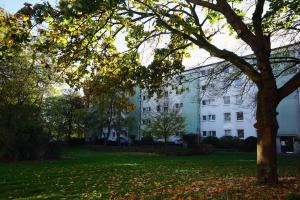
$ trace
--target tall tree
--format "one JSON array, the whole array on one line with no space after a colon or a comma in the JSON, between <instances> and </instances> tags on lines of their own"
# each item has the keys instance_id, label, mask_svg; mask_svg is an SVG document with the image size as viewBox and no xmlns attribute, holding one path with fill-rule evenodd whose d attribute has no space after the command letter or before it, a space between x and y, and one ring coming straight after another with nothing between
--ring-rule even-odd
<instances>
[{"instance_id":1,"label":"tall tree","mask_svg":"<svg viewBox=\"0 0 300 200\"><path fill-rule=\"evenodd\" d=\"M70 66L70 59L74 64L79 61L83 64L86 59L104 63L107 57L112 56L111 51L115 36L124 29L127 43L128 50L135 53L139 51L143 43L151 41L166 41L161 38L169 38L170 42L164 47L156 46L154 61L146 68L139 68L141 78L137 78L137 83L150 85L157 89L163 83L162 79L180 73L183 69L181 62L186 49L190 46L195 46L208 52L213 56L229 62L254 83L258 90L257 97L256 126L258 135L257 158L257 176L259 183L278 183L276 149L276 136L278 128L276 108L281 101L300 86L300 74L296 69L296 65L300 60L290 53L279 56L271 56L272 41L281 39L293 43L299 40L299 18L300 14L299 5L299 0L289 1L281 0L267 1L263 0L251 1L236 1L216 0L212 1L198 0L187 0L183 1L173 0L153 0L95 1L89 2L78 0L67 6L64 6L71 1L61 1L59 9L43 9L50 18L51 31L46 34L61 35L57 39L61 61L66 66ZM212 39L218 35L227 28L229 34L234 34L237 40L241 42L251 49L256 60L256 65L250 62L242 56L228 49L222 49L213 44ZM288 72L294 72L294 75L281 86L277 86L276 79ZM272 63L282 64L283 66L279 71ZM41 9L37 9L34 13L41 14L42 12L35 12Z\"/></svg>"}]
</instances>

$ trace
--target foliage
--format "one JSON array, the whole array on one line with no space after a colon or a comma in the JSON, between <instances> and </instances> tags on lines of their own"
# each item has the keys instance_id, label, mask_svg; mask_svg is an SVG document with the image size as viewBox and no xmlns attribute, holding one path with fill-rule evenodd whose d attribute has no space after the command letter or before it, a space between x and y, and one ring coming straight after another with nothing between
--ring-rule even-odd
<instances>
[{"instance_id":1,"label":"foliage","mask_svg":"<svg viewBox=\"0 0 300 200\"><path fill-rule=\"evenodd\" d=\"M218 146L220 142L219 138L211 136L210 136L203 138L202 143L206 144L210 144L216 146Z\"/></svg>"},{"instance_id":2,"label":"foliage","mask_svg":"<svg viewBox=\"0 0 300 200\"><path fill-rule=\"evenodd\" d=\"M219 139L219 143L218 147L228 149L238 149L240 147L241 141L238 137L228 136L224 136Z\"/></svg>"},{"instance_id":3,"label":"foliage","mask_svg":"<svg viewBox=\"0 0 300 200\"><path fill-rule=\"evenodd\" d=\"M30 105L6 105L0 107L0 139L1 149L0 149L3 153L4 158L16 160L28 160L43 159L46 149L46 147L50 139L48 132L44 129L42 120L40 114L40 110L38 107Z\"/></svg>"},{"instance_id":4,"label":"foliage","mask_svg":"<svg viewBox=\"0 0 300 200\"><path fill-rule=\"evenodd\" d=\"M184 141L188 146L189 147L191 147L199 145L201 138L199 135L200 134L185 134L183 135L182 136L182 137Z\"/></svg>"},{"instance_id":5,"label":"foliage","mask_svg":"<svg viewBox=\"0 0 300 200\"><path fill-rule=\"evenodd\" d=\"M55 96L46 98L44 104L44 116L45 120L53 138L57 140L64 140L68 142L70 141L72 137L83 137L85 125L86 117L86 113L83 100L78 93L69 91L69 92L60 96Z\"/></svg>"},{"instance_id":6,"label":"foliage","mask_svg":"<svg viewBox=\"0 0 300 200\"><path fill-rule=\"evenodd\" d=\"M252 152L256 152L257 148L257 138L252 136L249 137L244 140L244 145L243 143L242 149L243 151Z\"/></svg>"},{"instance_id":7,"label":"foliage","mask_svg":"<svg viewBox=\"0 0 300 200\"><path fill-rule=\"evenodd\" d=\"M151 122L145 126L145 127L143 131L143 135L149 135L159 137L164 139L166 144L167 138L172 135L180 135L184 133L185 131L185 119L179 113L175 112L162 112L151 118Z\"/></svg>"},{"instance_id":8,"label":"foliage","mask_svg":"<svg viewBox=\"0 0 300 200\"><path fill-rule=\"evenodd\" d=\"M280 187L260 186L255 183L255 153L219 152L202 156L184 156L180 157L135 153L112 153L95 151L84 148L72 148L64 151L62 160L39 163L24 162L18 163L0 163L0 195L0 199L15 198L28 198L32 199L41 198L59 199L61 198L72 199L169 199L187 198L195 199L199 198L224 199L226 195L240 195L240 199L282 199L290 193L299 194L299 170L298 172L299 157L279 155L279 173L282 177Z\"/></svg>"},{"instance_id":9,"label":"foliage","mask_svg":"<svg viewBox=\"0 0 300 200\"><path fill-rule=\"evenodd\" d=\"M139 142L143 145L153 145L154 144L154 140L153 136L149 135L147 136L145 136L141 138L141 142Z\"/></svg>"}]
</instances>

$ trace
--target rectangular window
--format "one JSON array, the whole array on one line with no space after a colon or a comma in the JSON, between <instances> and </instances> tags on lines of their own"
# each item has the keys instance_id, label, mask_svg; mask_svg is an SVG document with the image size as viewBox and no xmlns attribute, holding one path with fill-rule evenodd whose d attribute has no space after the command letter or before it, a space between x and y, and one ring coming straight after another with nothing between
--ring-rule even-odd
<instances>
[{"instance_id":1,"label":"rectangular window","mask_svg":"<svg viewBox=\"0 0 300 200\"><path fill-rule=\"evenodd\" d=\"M208 99L206 100L202 100L202 105L215 105L215 99Z\"/></svg>"},{"instance_id":2,"label":"rectangular window","mask_svg":"<svg viewBox=\"0 0 300 200\"><path fill-rule=\"evenodd\" d=\"M164 108L165 113L166 112L168 112L168 107L166 105Z\"/></svg>"},{"instance_id":3,"label":"rectangular window","mask_svg":"<svg viewBox=\"0 0 300 200\"><path fill-rule=\"evenodd\" d=\"M210 115L208 115L208 120L211 121L215 121L216 119L216 115L214 114Z\"/></svg>"},{"instance_id":4,"label":"rectangular window","mask_svg":"<svg viewBox=\"0 0 300 200\"><path fill-rule=\"evenodd\" d=\"M177 109L179 108L179 104L177 102L175 105L176 110Z\"/></svg>"},{"instance_id":5,"label":"rectangular window","mask_svg":"<svg viewBox=\"0 0 300 200\"><path fill-rule=\"evenodd\" d=\"M201 76L206 76L207 75L205 70L201 70L201 72L200 70Z\"/></svg>"},{"instance_id":6,"label":"rectangular window","mask_svg":"<svg viewBox=\"0 0 300 200\"><path fill-rule=\"evenodd\" d=\"M183 107L183 103L180 103L180 107Z\"/></svg>"},{"instance_id":7,"label":"rectangular window","mask_svg":"<svg viewBox=\"0 0 300 200\"><path fill-rule=\"evenodd\" d=\"M229 66L224 66L223 69L224 74L225 73L229 73Z\"/></svg>"},{"instance_id":8,"label":"rectangular window","mask_svg":"<svg viewBox=\"0 0 300 200\"><path fill-rule=\"evenodd\" d=\"M234 81L234 85L235 87L240 88L242 86L242 82L241 79L238 79Z\"/></svg>"},{"instance_id":9,"label":"rectangular window","mask_svg":"<svg viewBox=\"0 0 300 200\"><path fill-rule=\"evenodd\" d=\"M236 104L240 105L241 103L242 105L242 96L241 95L237 95L235 96L236 100Z\"/></svg>"},{"instance_id":10,"label":"rectangular window","mask_svg":"<svg viewBox=\"0 0 300 200\"><path fill-rule=\"evenodd\" d=\"M212 137L216 137L216 131L211 131L211 135Z\"/></svg>"},{"instance_id":11,"label":"rectangular window","mask_svg":"<svg viewBox=\"0 0 300 200\"><path fill-rule=\"evenodd\" d=\"M149 107L148 106L147 111L151 111L151 107Z\"/></svg>"},{"instance_id":12,"label":"rectangular window","mask_svg":"<svg viewBox=\"0 0 300 200\"><path fill-rule=\"evenodd\" d=\"M231 113L224 113L224 121L231 121Z\"/></svg>"},{"instance_id":13,"label":"rectangular window","mask_svg":"<svg viewBox=\"0 0 300 200\"><path fill-rule=\"evenodd\" d=\"M206 85L202 85L201 88L203 91L206 90Z\"/></svg>"},{"instance_id":14,"label":"rectangular window","mask_svg":"<svg viewBox=\"0 0 300 200\"><path fill-rule=\"evenodd\" d=\"M237 120L244 120L243 112L238 112L236 113L237 117Z\"/></svg>"},{"instance_id":15,"label":"rectangular window","mask_svg":"<svg viewBox=\"0 0 300 200\"><path fill-rule=\"evenodd\" d=\"M230 96L224 96L223 98L224 104L230 104Z\"/></svg>"},{"instance_id":16,"label":"rectangular window","mask_svg":"<svg viewBox=\"0 0 300 200\"><path fill-rule=\"evenodd\" d=\"M160 112L161 108L159 104L157 107L157 111Z\"/></svg>"},{"instance_id":17,"label":"rectangular window","mask_svg":"<svg viewBox=\"0 0 300 200\"><path fill-rule=\"evenodd\" d=\"M143 100L146 100L146 96L143 96Z\"/></svg>"},{"instance_id":18,"label":"rectangular window","mask_svg":"<svg viewBox=\"0 0 300 200\"><path fill-rule=\"evenodd\" d=\"M143 108L143 112L146 112L146 108L144 106Z\"/></svg>"},{"instance_id":19,"label":"rectangular window","mask_svg":"<svg viewBox=\"0 0 300 200\"><path fill-rule=\"evenodd\" d=\"M240 138L244 138L244 129L238 129L237 132L237 136Z\"/></svg>"},{"instance_id":20,"label":"rectangular window","mask_svg":"<svg viewBox=\"0 0 300 200\"><path fill-rule=\"evenodd\" d=\"M203 121L206 121L207 120L206 115L203 115L202 118Z\"/></svg>"},{"instance_id":21,"label":"rectangular window","mask_svg":"<svg viewBox=\"0 0 300 200\"><path fill-rule=\"evenodd\" d=\"M225 129L225 136L231 136L231 129Z\"/></svg>"},{"instance_id":22,"label":"rectangular window","mask_svg":"<svg viewBox=\"0 0 300 200\"><path fill-rule=\"evenodd\" d=\"M205 138L207 136L207 132L206 131L202 131L202 134Z\"/></svg>"},{"instance_id":23,"label":"rectangular window","mask_svg":"<svg viewBox=\"0 0 300 200\"><path fill-rule=\"evenodd\" d=\"M168 97L168 91L165 91L164 94L165 97Z\"/></svg>"}]
</instances>

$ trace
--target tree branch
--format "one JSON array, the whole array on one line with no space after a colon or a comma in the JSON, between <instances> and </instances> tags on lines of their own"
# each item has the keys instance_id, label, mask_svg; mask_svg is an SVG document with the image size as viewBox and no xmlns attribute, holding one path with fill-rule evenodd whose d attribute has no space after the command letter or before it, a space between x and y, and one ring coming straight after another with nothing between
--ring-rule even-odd
<instances>
[{"instance_id":1,"label":"tree branch","mask_svg":"<svg viewBox=\"0 0 300 200\"><path fill-rule=\"evenodd\" d=\"M284 98L300 87L300 72L299 72L295 75L287 82L280 88L278 90L278 102L279 102Z\"/></svg>"}]
</instances>

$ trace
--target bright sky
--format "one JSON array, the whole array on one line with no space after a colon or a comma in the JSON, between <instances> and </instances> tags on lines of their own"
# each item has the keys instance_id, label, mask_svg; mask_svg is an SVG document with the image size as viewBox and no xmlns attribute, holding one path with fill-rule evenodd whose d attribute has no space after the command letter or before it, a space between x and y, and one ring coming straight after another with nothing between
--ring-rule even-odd
<instances>
[{"instance_id":1,"label":"bright sky","mask_svg":"<svg viewBox=\"0 0 300 200\"><path fill-rule=\"evenodd\" d=\"M202 50L200 50L196 47L190 52L191 56L191 57L184 60L184 65L188 68L197 67L195 66L216 62L216 58L210 58L210 56L206 51ZM41 3L45 1L49 1L50 3L54 5L59 0L0 0L0 7L4 8L7 12L13 13L17 12L20 8L22 8L25 2L32 4L39 3ZM216 37L213 42L216 46L222 49L228 49L234 51L235 53L240 45L235 41L237 40L234 39L227 36L229 35L222 35ZM143 53L142 58L142 62L145 63L149 63L149 57L151 60L151 56L149 56L149 51L146 45L144 48L145 53ZM124 46L124 44L119 44L120 46Z\"/></svg>"},{"instance_id":2,"label":"bright sky","mask_svg":"<svg viewBox=\"0 0 300 200\"><path fill-rule=\"evenodd\" d=\"M43 2L43 0L0 0L0 7L4 8L7 11L11 13L15 13L16 12L21 8L22 8L25 2L28 3L32 4L39 3ZM54 4L56 3L56 0L47 0L50 2Z\"/></svg>"}]
</instances>

